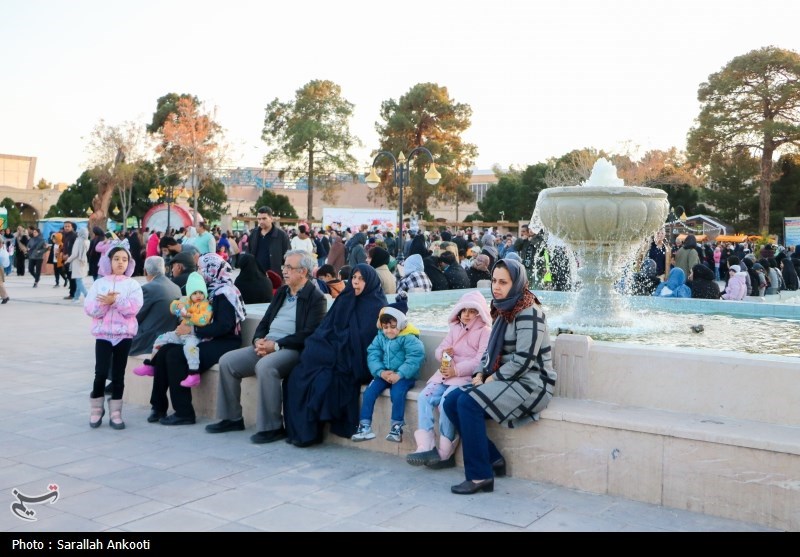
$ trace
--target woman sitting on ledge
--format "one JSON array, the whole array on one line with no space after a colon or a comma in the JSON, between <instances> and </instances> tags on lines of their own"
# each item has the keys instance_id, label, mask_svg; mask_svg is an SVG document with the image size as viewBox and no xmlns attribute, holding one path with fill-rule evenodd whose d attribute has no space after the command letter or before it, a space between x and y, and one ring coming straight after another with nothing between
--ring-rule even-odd
<instances>
[{"instance_id":1,"label":"woman sitting on ledge","mask_svg":"<svg viewBox=\"0 0 800 557\"><path fill-rule=\"evenodd\" d=\"M335 300L325 317L313 334L307 338L299 362L284 383L284 418L289 442L302 448L322 442L323 422L330 422L330 431L338 436L349 439L358 428L360 385L369 383L372 377L367 364L367 349L377 332L376 324L380 309L389 304L381 288L381 282L375 270L370 265L361 263L355 266L351 277L344 289Z\"/></svg>"},{"instance_id":2,"label":"woman sitting on ledge","mask_svg":"<svg viewBox=\"0 0 800 557\"><path fill-rule=\"evenodd\" d=\"M488 438L485 420L488 417L512 429L538 419L539 413L548 405L553 393L556 377L551 360L551 348L545 315L536 296L529 290L525 268L515 260L499 259L493 268L491 314L494 321L487 349L478 368L473 375L471 385L453 391L444 399L444 411L461 436L466 480L462 483L451 487L451 492L458 494L472 494L480 491L493 492L494 476L503 476L506 472L506 462L492 441Z\"/></svg>"},{"instance_id":3,"label":"woman sitting on ledge","mask_svg":"<svg viewBox=\"0 0 800 557\"><path fill-rule=\"evenodd\" d=\"M199 354L201 373L216 364L224 353L241 347L241 325L245 318L245 308L239 292L232 282L230 265L215 253L201 255L198 262L198 270L206 282L214 317L211 323L203 327L194 327L194 334L200 337ZM182 344L166 344L158 351L152 361L154 372L151 400L152 411L147 420L151 423L158 422L164 425L186 425L195 423L195 414L192 402L191 389L180 384L190 372ZM180 336L192 332L190 325L181 324L174 332ZM170 399L175 413L167 417Z\"/></svg>"}]
</instances>

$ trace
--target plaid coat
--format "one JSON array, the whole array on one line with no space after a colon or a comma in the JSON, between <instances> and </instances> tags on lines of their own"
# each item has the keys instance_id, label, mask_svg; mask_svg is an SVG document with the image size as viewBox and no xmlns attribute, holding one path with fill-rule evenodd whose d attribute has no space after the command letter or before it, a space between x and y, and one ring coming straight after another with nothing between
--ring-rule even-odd
<instances>
[{"instance_id":1,"label":"plaid coat","mask_svg":"<svg viewBox=\"0 0 800 557\"><path fill-rule=\"evenodd\" d=\"M462 387L479 403L492 419L509 428L513 428L538 419L539 412L547 407L552 396L557 375L552 365L551 345L545 315L541 309L534 305L524 309L518 314L513 322L508 324L505 335L500 367L494 374L494 380L477 387L468 386ZM490 373L484 370L491 366L484 360L475 372Z\"/></svg>"}]
</instances>

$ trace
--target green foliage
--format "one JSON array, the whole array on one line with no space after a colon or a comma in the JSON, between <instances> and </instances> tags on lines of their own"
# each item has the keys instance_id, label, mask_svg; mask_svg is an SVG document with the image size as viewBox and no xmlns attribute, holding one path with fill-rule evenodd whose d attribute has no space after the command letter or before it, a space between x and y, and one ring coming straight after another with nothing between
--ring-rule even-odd
<instances>
[{"instance_id":1,"label":"green foliage","mask_svg":"<svg viewBox=\"0 0 800 557\"><path fill-rule=\"evenodd\" d=\"M500 174L498 183L487 190L484 198L478 205L481 213L486 221L495 221L500 220L502 210L504 219L514 222L520 220L529 220L533 213L539 194L545 187L545 178L548 168L548 164L541 163L528 166L524 171L512 170Z\"/></svg>"},{"instance_id":2,"label":"green foliage","mask_svg":"<svg viewBox=\"0 0 800 557\"><path fill-rule=\"evenodd\" d=\"M265 206L270 207L276 217L295 218L299 218L293 207L288 197L284 195L276 194L265 188L259 197L251 208L251 213L256 215L258 207Z\"/></svg>"},{"instance_id":3,"label":"green foliage","mask_svg":"<svg viewBox=\"0 0 800 557\"><path fill-rule=\"evenodd\" d=\"M0 201L0 206L4 207L7 211L7 221L3 228L10 228L14 231L21 223L21 212L14 201L10 198L6 197Z\"/></svg>"},{"instance_id":4,"label":"green foliage","mask_svg":"<svg viewBox=\"0 0 800 557\"><path fill-rule=\"evenodd\" d=\"M465 222L474 222L476 221L480 222L485 221L483 217L480 213L476 212L466 216L463 220Z\"/></svg>"},{"instance_id":5,"label":"green foliage","mask_svg":"<svg viewBox=\"0 0 800 557\"><path fill-rule=\"evenodd\" d=\"M142 161L135 164L135 171L133 176L131 197L132 205L128 211L127 218L134 217L140 222L152 205L148 198L150 191L159 184L159 179L157 171L153 163L146 161ZM123 211L123 206L120 200L120 194L119 189L116 189L111 200L110 207L112 210L116 207ZM123 212L115 216L112 211L108 216L117 221L122 221L124 217Z\"/></svg>"},{"instance_id":6,"label":"green foliage","mask_svg":"<svg viewBox=\"0 0 800 557\"><path fill-rule=\"evenodd\" d=\"M199 200L198 210L203 217L208 222L218 221L227 210L226 203L228 198L225 192L224 184L219 180L212 180L202 188Z\"/></svg>"},{"instance_id":7,"label":"green foliage","mask_svg":"<svg viewBox=\"0 0 800 557\"><path fill-rule=\"evenodd\" d=\"M723 222L731 225L738 231L754 230L758 224L756 216L758 212L758 187L756 182L759 172L759 160L753 157L745 149L731 154L714 154L709 165L708 184L704 192L704 199L713 206L712 215L717 217Z\"/></svg>"},{"instance_id":8,"label":"green foliage","mask_svg":"<svg viewBox=\"0 0 800 557\"><path fill-rule=\"evenodd\" d=\"M423 177L431 161L423 154L416 157L412 162L408 185L404 190L404 213L409 214L427 211L427 199L433 195L440 200L454 202L457 196L463 196L463 187L468 184L477 151L477 146L462 141L461 134L471 126L472 109L469 105L455 102L449 95L447 88L433 83L422 83L414 86L398 100L390 99L382 103L380 113L383 122L375 123L380 139L380 150L387 151L397 157L402 151L406 156L415 148L423 146L431 152L442 177L438 185L432 186ZM398 198L398 188L391 183L391 163L387 157L381 157L375 166L383 168L381 185L378 192L393 202Z\"/></svg>"},{"instance_id":9,"label":"green foliage","mask_svg":"<svg viewBox=\"0 0 800 557\"><path fill-rule=\"evenodd\" d=\"M69 217L82 218L86 217L87 208L92 207L92 199L97 193L97 185L90 171L86 169L78 179L75 184L70 185L60 196L56 204L52 206L45 217Z\"/></svg>"},{"instance_id":10,"label":"green foliage","mask_svg":"<svg viewBox=\"0 0 800 557\"><path fill-rule=\"evenodd\" d=\"M298 176L306 175L308 183L307 219L313 219L313 189L320 188L323 192L323 198L332 202L339 183L333 178L336 173L356 173L356 158L349 153L353 147L360 145L360 141L350 133L349 121L353 113L353 105L341 96L341 86L327 80L312 80L296 91L295 98L287 102L283 102L276 98L267 105L262 137L270 150L264 158L264 165L269 166L279 163L285 165L281 171L281 177L288 173Z\"/></svg>"},{"instance_id":11,"label":"green foliage","mask_svg":"<svg viewBox=\"0 0 800 557\"><path fill-rule=\"evenodd\" d=\"M765 233L769 227L770 189L772 178L773 154L786 146L796 146L800 141L800 54L774 47L764 47L735 58L718 72L711 75L706 83L701 84L698 93L701 109L695 125L688 135L688 150L691 160L708 165L715 154L728 154L745 149L761 155L761 170L759 194L759 229Z\"/></svg>"},{"instance_id":12,"label":"green foliage","mask_svg":"<svg viewBox=\"0 0 800 557\"><path fill-rule=\"evenodd\" d=\"M200 101L196 96L184 93L179 95L175 93L169 93L157 99L157 107L151 122L147 127L148 133L157 133L162 129L166 120L169 115L178 111L178 102L182 99L188 99L192 101L195 106L200 106Z\"/></svg>"},{"instance_id":13,"label":"green foliage","mask_svg":"<svg viewBox=\"0 0 800 557\"><path fill-rule=\"evenodd\" d=\"M784 217L800 217L800 155L784 155L777 164L781 174L779 179L772 184L773 195L771 200L770 223L770 230L783 231Z\"/></svg>"}]
</instances>

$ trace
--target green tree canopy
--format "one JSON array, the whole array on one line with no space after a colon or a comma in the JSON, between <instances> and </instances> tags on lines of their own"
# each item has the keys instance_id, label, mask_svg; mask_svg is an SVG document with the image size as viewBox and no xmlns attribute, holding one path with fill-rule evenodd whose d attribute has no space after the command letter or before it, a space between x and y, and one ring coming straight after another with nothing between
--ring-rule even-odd
<instances>
[{"instance_id":1,"label":"green tree canopy","mask_svg":"<svg viewBox=\"0 0 800 557\"><path fill-rule=\"evenodd\" d=\"M390 99L382 103L380 113L382 121L375 124L380 140L380 150L388 151L396 157L402 152L406 155L417 147L425 147L431 152L442 177L439 183L432 186L423 178L430 161L424 156L418 156L412 163L412 170L404 196L404 212L411 214L420 212L427 213L427 201L432 196L441 201L449 202L465 200L463 189L469 182L472 167L477 156L477 146L462 141L461 134L471 126L472 109L469 105L455 102L449 95L447 88L433 83L422 83L414 86L398 100ZM393 202L398 196L398 190L389 178L391 174L390 161L383 157L377 161L377 166L383 167L383 180L378 192Z\"/></svg>"},{"instance_id":2,"label":"green tree canopy","mask_svg":"<svg viewBox=\"0 0 800 557\"><path fill-rule=\"evenodd\" d=\"M512 222L531 219L539 194L545 187L545 176L549 166L543 162L535 165L531 165L522 171L511 168L507 173L495 168L495 172L499 179L497 184L487 189L484 199L478 205L484 221L496 221L500 219L500 214L502 210L504 219Z\"/></svg>"},{"instance_id":3,"label":"green tree canopy","mask_svg":"<svg viewBox=\"0 0 800 557\"><path fill-rule=\"evenodd\" d=\"M0 200L0 207L7 209L7 222L3 225L2 229L9 228L15 230L17 226L21 225L21 212L14 201L11 198L7 197Z\"/></svg>"},{"instance_id":4,"label":"green tree canopy","mask_svg":"<svg viewBox=\"0 0 800 557\"><path fill-rule=\"evenodd\" d=\"M800 156L795 154L782 156L777 165L780 172L780 177L772 186L773 195L772 199L770 229L783 231L784 217L800 217Z\"/></svg>"},{"instance_id":5,"label":"green tree canopy","mask_svg":"<svg viewBox=\"0 0 800 557\"><path fill-rule=\"evenodd\" d=\"M91 170L85 170L77 180L75 184L71 184L66 190L62 192L55 204L51 206L46 215L47 218L52 217L64 217L85 218L87 215L87 209L92 206L92 201L97 192L97 185Z\"/></svg>"},{"instance_id":6,"label":"green tree canopy","mask_svg":"<svg viewBox=\"0 0 800 557\"><path fill-rule=\"evenodd\" d=\"M356 174L356 160L349 152L354 147L360 145L360 141L350 133L349 121L353 113L353 105L341 96L341 87L329 80L312 80L296 91L294 99L284 102L276 98L267 105L262 138L270 149L264 159L264 165L269 166L279 163L287 165L280 170L281 177L287 173L307 176L308 185L307 220L313 220L313 190L320 187L324 193L323 198L329 201L335 200L335 193L338 183L334 174L345 172Z\"/></svg>"},{"instance_id":7,"label":"green tree canopy","mask_svg":"<svg viewBox=\"0 0 800 557\"><path fill-rule=\"evenodd\" d=\"M156 110L153 114L152 121L146 128L148 133L155 134L161 131L166 121L171 114L177 114L180 99L188 99L196 106L200 106L200 101L196 96L185 93L179 95L175 93L169 93L157 99L157 105Z\"/></svg>"},{"instance_id":8,"label":"green tree canopy","mask_svg":"<svg viewBox=\"0 0 800 557\"><path fill-rule=\"evenodd\" d=\"M264 189L259 197L251 208L252 214L256 214L259 207L266 206L271 208L276 217L299 218L288 197L280 194L276 194L268 189Z\"/></svg>"},{"instance_id":9,"label":"green tree canopy","mask_svg":"<svg viewBox=\"0 0 800 557\"><path fill-rule=\"evenodd\" d=\"M800 143L800 54L771 46L755 50L735 58L719 71L710 75L708 81L702 84L698 91L701 111L688 135L688 151L693 160L709 165L714 154L746 149L753 153L760 153L760 175L758 225L762 234L768 234L771 184L773 177L773 156L779 151Z\"/></svg>"},{"instance_id":10,"label":"green tree canopy","mask_svg":"<svg viewBox=\"0 0 800 557\"><path fill-rule=\"evenodd\" d=\"M756 216L758 212L758 191L757 180L759 173L759 160L751 155L749 150L742 149L737 152L729 153L716 153L711 158L708 174L708 183L704 191L704 199L712 206L710 213L725 223L733 226L737 232L745 232L754 230L758 223Z\"/></svg>"}]
</instances>

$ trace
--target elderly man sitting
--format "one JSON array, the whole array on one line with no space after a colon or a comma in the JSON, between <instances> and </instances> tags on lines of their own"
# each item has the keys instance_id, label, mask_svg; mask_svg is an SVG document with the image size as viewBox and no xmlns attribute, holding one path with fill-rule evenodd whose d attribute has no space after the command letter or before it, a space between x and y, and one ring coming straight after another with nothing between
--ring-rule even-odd
<instances>
[{"instance_id":1,"label":"elderly man sitting","mask_svg":"<svg viewBox=\"0 0 800 557\"><path fill-rule=\"evenodd\" d=\"M176 284L181 289L182 294L186 295L185 288L189 275L197 269L195 257L189 253L182 252L172 258L171 263L172 282Z\"/></svg>"},{"instance_id":2,"label":"elderly man sitting","mask_svg":"<svg viewBox=\"0 0 800 557\"><path fill-rule=\"evenodd\" d=\"M144 267L146 282L142 287L143 297L143 305L137 314L138 330L132 341L129 355L148 354L152 352L155 339L161 333L174 330L178 323L176 316L170 312L170 302L181 296L181 291L179 287L165 276L165 266L164 259L159 256L152 256L145 259Z\"/></svg>"}]
</instances>

